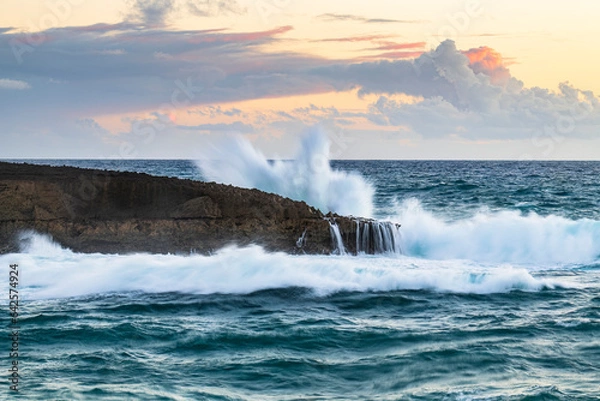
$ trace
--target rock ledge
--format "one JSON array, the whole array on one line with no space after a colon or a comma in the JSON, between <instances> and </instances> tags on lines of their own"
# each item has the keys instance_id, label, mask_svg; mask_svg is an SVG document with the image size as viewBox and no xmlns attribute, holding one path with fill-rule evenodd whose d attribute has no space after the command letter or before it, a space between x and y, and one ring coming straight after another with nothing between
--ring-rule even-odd
<instances>
[{"instance_id":1,"label":"rock ledge","mask_svg":"<svg viewBox=\"0 0 600 401\"><path fill-rule=\"evenodd\" d=\"M320 211L304 203L253 189L245 189L220 184L153 176L147 174L0 162L0 254L18 250L17 238L20 231L31 230L49 235L60 244L78 252L126 253L132 252L167 253L187 253L194 252L208 254L230 244L242 245L257 244L270 251L316 254L331 253L335 247L331 239L329 222ZM352 241L355 236L355 220L331 214L338 224L349 252L353 251Z\"/></svg>"}]
</instances>

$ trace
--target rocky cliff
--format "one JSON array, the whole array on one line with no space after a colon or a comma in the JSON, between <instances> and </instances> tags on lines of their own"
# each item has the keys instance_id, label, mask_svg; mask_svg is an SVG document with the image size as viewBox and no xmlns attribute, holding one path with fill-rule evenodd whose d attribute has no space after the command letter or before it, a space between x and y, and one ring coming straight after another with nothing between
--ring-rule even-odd
<instances>
[{"instance_id":1,"label":"rocky cliff","mask_svg":"<svg viewBox=\"0 0 600 401\"><path fill-rule=\"evenodd\" d=\"M321 212L303 202L299 202L253 189L245 189L219 184L152 176L145 174L0 162L0 254L16 250L18 234L24 230L30 230L51 235L57 243L79 252L125 253L131 252L174 253L211 253L229 244L245 245L258 244L270 250L292 253L331 253L336 248L330 233L330 223ZM356 240L356 222L349 218L329 215L339 224L347 251L354 252Z\"/></svg>"}]
</instances>

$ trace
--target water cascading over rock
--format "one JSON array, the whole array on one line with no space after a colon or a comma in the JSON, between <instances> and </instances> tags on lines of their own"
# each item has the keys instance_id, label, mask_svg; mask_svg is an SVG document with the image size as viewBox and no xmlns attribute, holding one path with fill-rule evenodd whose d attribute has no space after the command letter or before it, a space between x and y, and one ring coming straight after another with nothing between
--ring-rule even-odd
<instances>
[{"instance_id":1,"label":"water cascading over rock","mask_svg":"<svg viewBox=\"0 0 600 401\"><path fill-rule=\"evenodd\" d=\"M392 222L386 222L371 220L356 220L356 253L374 254L389 253L402 254L401 243L400 225Z\"/></svg>"},{"instance_id":2,"label":"water cascading over rock","mask_svg":"<svg viewBox=\"0 0 600 401\"><path fill-rule=\"evenodd\" d=\"M333 249L335 254L343 255L348 253L353 254L402 254L400 225L389 221L380 221L369 219L356 219L353 227L346 226L341 228L334 218L328 218Z\"/></svg>"}]
</instances>

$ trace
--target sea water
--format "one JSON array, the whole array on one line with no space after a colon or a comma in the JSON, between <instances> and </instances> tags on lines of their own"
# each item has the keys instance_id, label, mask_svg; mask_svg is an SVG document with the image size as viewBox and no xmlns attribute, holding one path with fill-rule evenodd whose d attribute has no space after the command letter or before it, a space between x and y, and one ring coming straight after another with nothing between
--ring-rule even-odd
<instances>
[{"instance_id":1,"label":"sea water","mask_svg":"<svg viewBox=\"0 0 600 401\"><path fill-rule=\"evenodd\" d=\"M323 209L342 210L400 224L400 251L374 255L291 255L267 252L258 246L225 248L211 255L79 254L55 244L51 238L30 233L19 253L0 256L0 265L20 265L20 400L537 400L600 400L600 162L410 161L332 161L312 193L302 178L292 185L282 185L296 167L282 162L265 162L255 154L258 167L252 173L270 175L263 183L292 197L310 196ZM45 160L38 163L123 170L193 179L231 180L233 169L220 176L190 161L164 160L109 161ZM237 185L260 187L251 175L238 174ZM1 399L11 399L7 365ZM1 317L4 328L9 325L8 309ZM8 294L8 275L4 285Z\"/></svg>"}]
</instances>

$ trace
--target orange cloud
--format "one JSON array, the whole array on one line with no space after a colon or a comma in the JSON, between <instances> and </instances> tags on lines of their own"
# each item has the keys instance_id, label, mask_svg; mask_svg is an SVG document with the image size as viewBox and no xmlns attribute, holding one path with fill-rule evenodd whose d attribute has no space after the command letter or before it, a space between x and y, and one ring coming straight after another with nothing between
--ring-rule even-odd
<instances>
[{"instance_id":1,"label":"orange cloud","mask_svg":"<svg viewBox=\"0 0 600 401\"><path fill-rule=\"evenodd\" d=\"M490 77L491 83L497 85L505 85L511 77L510 71L506 68L506 64L501 54L493 49L486 46L484 46L477 48L473 48L462 52L469 60L469 67L476 73L482 73Z\"/></svg>"}]
</instances>

